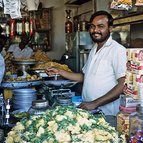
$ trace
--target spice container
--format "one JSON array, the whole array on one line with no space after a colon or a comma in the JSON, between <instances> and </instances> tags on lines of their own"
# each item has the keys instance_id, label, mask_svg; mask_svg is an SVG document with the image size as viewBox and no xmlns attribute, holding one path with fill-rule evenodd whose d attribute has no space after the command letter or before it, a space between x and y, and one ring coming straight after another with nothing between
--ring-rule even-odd
<instances>
[{"instance_id":1,"label":"spice container","mask_svg":"<svg viewBox=\"0 0 143 143\"><path fill-rule=\"evenodd\" d=\"M125 134L127 138L129 135L129 115L137 110L135 109L137 108L133 108L129 107L131 108L127 107L121 106L119 107L120 111L117 115L117 131L122 134Z\"/></svg>"},{"instance_id":2,"label":"spice container","mask_svg":"<svg viewBox=\"0 0 143 143\"><path fill-rule=\"evenodd\" d=\"M136 110L136 112L132 113L129 118L130 128L130 132L129 130L130 136L130 143L143 143L143 107L141 105L137 105Z\"/></svg>"},{"instance_id":3,"label":"spice container","mask_svg":"<svg viewBox=\"0 0 143 143\"><path fill-rule=\"evenodd\" d=\"M43 113L48 109L49 109L49 104L47 100L34 100L33 102L32 100L32 105L28 111L30 115L39 115Z\"/></svg>"}]
</instances>

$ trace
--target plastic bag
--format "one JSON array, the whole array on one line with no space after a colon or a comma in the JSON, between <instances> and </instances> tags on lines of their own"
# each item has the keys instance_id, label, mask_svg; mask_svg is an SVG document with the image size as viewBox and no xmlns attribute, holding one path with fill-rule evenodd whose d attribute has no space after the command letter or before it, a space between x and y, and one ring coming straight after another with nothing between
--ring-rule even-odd
<instances>
[{"instance_id":1,"label":"plastic bag","mask_svg":"<svg viewBox=\"0 0 143 143\"><path fill-rule=\"evenodd\" d=\"M0 0L0 7L3 7L2 0Z\"/></svg>"},{"instance_id":2,"label":"plastic bag","mask_svg":"<svg viewBox=\"0 0 143 143\"><path fill-rule=\"evenodd\" d=\"M132 8L132 0L113 0L110 7L111 9L124 10L128 10Z\"/></svg>"},{"instance_id":3,"label":"plastic bag","mask_svg":"<svg viewBox=\"0 0 143 143\"><path fill-rule=\"evenodd\" d=\"M21 18L20 6L21 4L20 0L3 0L4 6L4 14L10 14L11 18L13 19L17 18Z\"/></svg>"},{"instance_id":4,"label":"plastic bag","mask_svg":"<svg viewBox=\"0 0 143 143\"><path fill-rule=\"evenodd\" d=\"M135 6L143 6L143 0L136 0Z\"/></svg>"}]
</instances>

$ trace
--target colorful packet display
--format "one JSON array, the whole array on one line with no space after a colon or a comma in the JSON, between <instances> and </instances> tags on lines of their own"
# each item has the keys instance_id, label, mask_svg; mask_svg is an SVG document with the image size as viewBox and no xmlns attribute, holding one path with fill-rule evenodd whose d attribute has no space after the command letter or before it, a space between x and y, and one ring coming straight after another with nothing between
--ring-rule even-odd
<instances>
[{"instance_id":1,"label":"colorful packet display","mask_svg":"<svg viewBox=\"0 0 143 143\"><path fill-rule=\"evenodd\" d=\"M128 10L132 8L132 0L113 0L110 6L111 9L124 10Z\"/></svg>"}]
</instances>

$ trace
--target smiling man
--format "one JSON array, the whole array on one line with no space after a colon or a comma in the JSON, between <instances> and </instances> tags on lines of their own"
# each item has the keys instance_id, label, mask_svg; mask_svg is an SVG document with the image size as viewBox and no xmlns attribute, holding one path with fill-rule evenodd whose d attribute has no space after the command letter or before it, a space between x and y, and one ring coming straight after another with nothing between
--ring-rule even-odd
<instances>
[{"instance_id":1,"label":"smiling man","mask_svg":"<svg viewBox=\"0 0 143 143\"><path fill-rule=\"evenodd\" d=\"M83 73L77 73L67 72L63 70L53 68L47 69L47 73L49 74L54 73L59 74L64 77L68 79L83 82L83 87L82 91L83 103L80 104L79 107L84 109L91 110L99 108L107 115L116 115L119 110L119 97L120 95L123 91L125 76L126 68L126 48L121 45L111 38L110 34L112 29L113 22L113 18L112 17L108 12L104 11L97 11L91 16L90 21L90 27L89 29L90 35L95 44L94 45L90 52L88 59L84 67L83 68Z\"/></svg>"}]
</instances>

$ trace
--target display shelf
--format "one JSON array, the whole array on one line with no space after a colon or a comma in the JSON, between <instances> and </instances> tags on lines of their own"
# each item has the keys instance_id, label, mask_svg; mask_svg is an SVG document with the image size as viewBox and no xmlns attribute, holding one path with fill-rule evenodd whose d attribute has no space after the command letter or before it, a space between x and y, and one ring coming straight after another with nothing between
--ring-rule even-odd
<instances>
[{"instance_id":1,"label":"display shelf","mask_svg":"<svg viewBox=\"0 0 143 143\"><path fill-rule=\"evenodd\" d=\"M80 5L90 1L92 0L65 0L65 4L78 5Z\"/></svg>"},{"instance_id":2,"label":"display shelf","mask_svg":"<svg viewBox=\"0 0 143 143\"><path fill-rule=\"evenodd\" d=\"M138 22L143 22L143 13L138 13L130 15L124 17L116 18L113 23L114 26L125 25L126 24L130 24Z\"/></svg>"}]
</instances>

